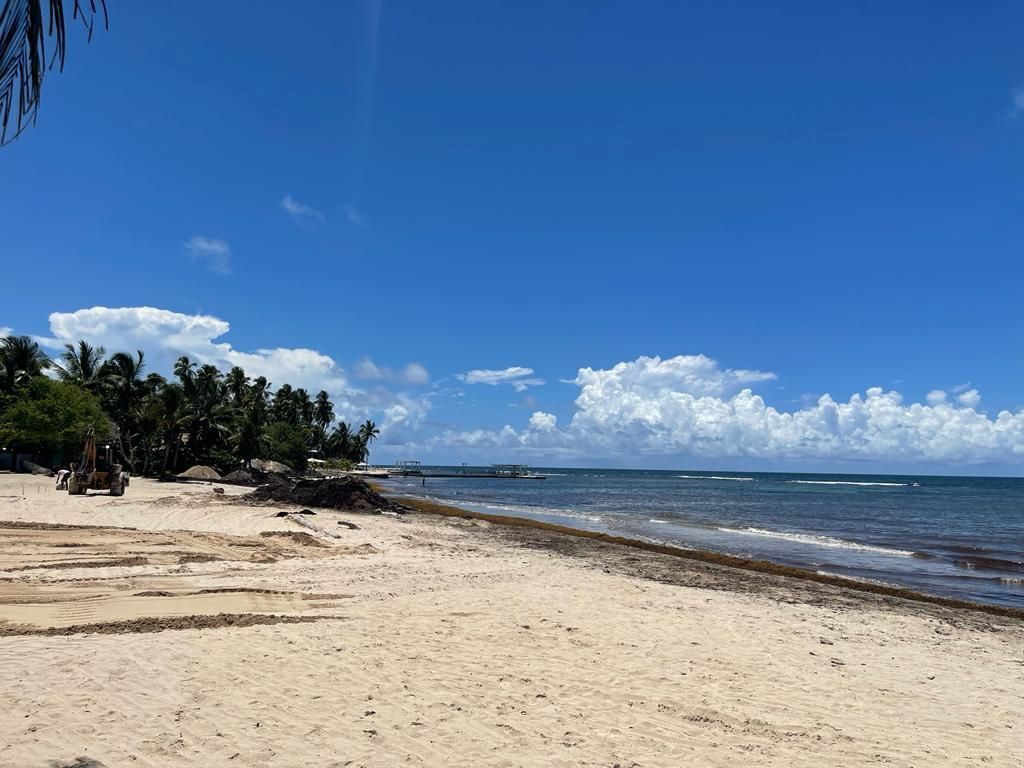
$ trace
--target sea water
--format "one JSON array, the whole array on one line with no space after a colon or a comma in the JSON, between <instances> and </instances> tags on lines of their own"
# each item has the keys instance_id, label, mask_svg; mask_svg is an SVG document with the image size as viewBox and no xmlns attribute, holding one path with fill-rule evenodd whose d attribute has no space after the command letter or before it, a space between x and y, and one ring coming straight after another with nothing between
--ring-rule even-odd
<instances>
[{"instance_id":1,"label":"sea water","mask_svg":"<svg viewBox=\"0 0 1024 768\"><path fill-rule=\"evenodd\" d=\"M1024 608L1024 479L920 476L884 476L534 468L546 480L435 478L393 478L386 482L391 490L487 513L516 516L638 539L765 560L837 576L909 588L921 592L966 600Z\"/></svg>"}]
</instances>

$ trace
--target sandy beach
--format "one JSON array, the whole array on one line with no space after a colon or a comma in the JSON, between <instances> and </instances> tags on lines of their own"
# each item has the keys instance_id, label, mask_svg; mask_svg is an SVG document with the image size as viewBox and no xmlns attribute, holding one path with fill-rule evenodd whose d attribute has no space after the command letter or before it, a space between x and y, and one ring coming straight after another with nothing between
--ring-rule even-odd
<instances>
[{"instance_id":1,"label":"sandy beach","mask_svg":"<svg viewBox=\"0 0 1024 768\"><path fill-rule=\"evenodd\" d=\"M246 489L134 480L125 498L67 496L47 478L0 474L0 766L131 765L505 766L946 765L1024 766L1024 623L1017 619L864 593L539 531L420 513L398 517L319 511L302 526L276 514L284 508L239 503Z\"/></svg>"}]
</instances>

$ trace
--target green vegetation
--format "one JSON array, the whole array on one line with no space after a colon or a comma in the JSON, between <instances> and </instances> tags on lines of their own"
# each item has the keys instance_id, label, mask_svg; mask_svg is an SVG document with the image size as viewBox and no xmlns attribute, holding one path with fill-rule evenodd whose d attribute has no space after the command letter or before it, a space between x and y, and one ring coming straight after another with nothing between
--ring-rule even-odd
<instances>
[{"instance_id":1,"label":"green vegetation","mask_svg":"<svg viewBox=\"0 0 1024 768\"><path fill-rule=\"evenodd\" d=\"M40 376L26 384L15 398L11 399L9 407L0 410L0 445L14 445L33 453L58 451L70 456L81 449L82 435L92 425L102 434L110 429L97 397L79 387Z\"/></svg>"},{"instance_id":2,"label":"green vegetation","mask_svg":"<svg viewBox=\"0 0 1024 768\"><path fill-rule=\"evenodd\" d=\"M66 346L58 361L50 361L35 342L25 336L0 339L0 444L29 453L63 452L73 455L89 425L118 445L121 461L135 474L174 474L194 464L208 464L222 471L251 466L253 459L274 459L302 471L312 453L328 461L331 466L350 466L365 459L380 430L369 420L354 430L345 421L334 424L335 412L326 390L311 398L306 390L283 384L275 391L263 376L251 380L239 366L224 374L213 365L199 365L185 356L176 361L172 379L147 371L144 352L108 354L84 341Z\"/></svg>"}]
</instances>

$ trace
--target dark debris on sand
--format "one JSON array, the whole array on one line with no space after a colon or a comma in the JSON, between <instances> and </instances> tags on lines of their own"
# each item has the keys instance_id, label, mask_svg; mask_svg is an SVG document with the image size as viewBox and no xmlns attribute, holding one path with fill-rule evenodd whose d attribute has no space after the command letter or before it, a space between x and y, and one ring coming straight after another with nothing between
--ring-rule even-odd
<instances>
[{"instance_id":1,"label":"dark debris on sand","mask_svg":"<svg viewBox=\"0 0 1024 768\"><path fill-rule=\"evenodd\" d=\"M282 503L308 507L316 507L361 513L404 512L404 508L378 494L363 480L353 477L290 480L276 476L272 481L243 496L242 501L251 504Z\"/></svg>"},{"instance_id":2,"label":"dark debris on sand","mask_svg":"<svg viewBox=\"0 0 1024 768\"><path fill-rule=\"evenodd\" d=\"M225 475L219 482L230 484L253 487L255 487L272 481L275 476L271 473L254 468L250 469L237 469Z\"/></svg>"}]
</instances>

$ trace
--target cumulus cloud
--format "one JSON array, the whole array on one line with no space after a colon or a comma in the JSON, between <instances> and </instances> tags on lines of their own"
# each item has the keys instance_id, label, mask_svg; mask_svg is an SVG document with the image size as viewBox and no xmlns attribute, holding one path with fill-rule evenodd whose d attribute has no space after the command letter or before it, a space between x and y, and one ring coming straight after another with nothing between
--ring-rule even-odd
<instances>
[{"instance_id":1,"label":"cumulus cloud","mask_svg":"<svg viewBox=\"0 0 1024 768\"><path fill-rule=\"evenodd\" d=\"M325 217L322 212L311 207L296 200L289 194L284 197L280 202L280 206L292 219L296 223L303 226L308 226L312 224L320 224L325 223Z\"/></svg>"},{"instance_id":2,"label":"cumulus cloud","mask_svg":"<svg viewBox=\"0 0 1024 768\"><path fill-rule=\"evenodd\" d=\"M540 431L546 431L553 430L557 424L557 417L553 414L540 411L536 411L531 416L529 422L529 428Z\"/></svg>"},{"instance_id":3,"label":"cumulus cloud","mask_svg":"<svg viewBox=\"0 0 1024 768\"><path fill-rule=\"evenodd\" d=\"M4 326L0 326L0 338L5 338L11 336L13 332L12 328Z\"/></svg>"},{"instance_id":4,"label":"cumulus cloud","mask_svg":"<svg viewBox=\"0 0 1024 768\"><path fill-rule=\"evenodd\" d=\"M534 371L531 367L512 366L502 370L484 369L475 369L464 373L456 374L456 378L467 384L484 384L492 386L508 384L514 387L515 391L522 392L532 386L544 385L545 381L540 378L533 377Z\"/></svg>"},{"instance_id":5,"label":"cumulus cloud","mask_svg":"<svg viewBox=\"0 0 1024 768\"><path fill-rule=\"evenodd\" d=\"M197 235L192 237L185 243L185 247L195 261L202 263L211 271L223 274L230 274L230 261L231 251L229 245L223 240L215 238L209 238Z\"/></svg>"},{"instance_id":6,"label":"cumulus cloud","mask_svg":"<svg viewBox=\"0 0 1024 768\"><path fill-rule=\"evenodd\" d=\"M944 403L947 399L947 395L945 391L936 389L929 392L926 396L926 400L929 405L935 406Z\"/></svg>"},{"instance_id":7,"label":"cumulus cloud","mask_svg":"<svg viewBox=\"0 0 1024 768\"><path fill-rule=\"evenodd\" d=\"M69 313L55 312L49 315L52 338L43 340L46 345L56 348L83 339L111 350L145 350L153 370L168 370L178 356L186 355L201 364L210 363L226 370L235 365L241 366L249 376L264 376L273 383L287 383L315 391L323 388L334 394L346 391L346 379L340 366L330 357L315 350L304 348L271 348L243 351L220 339L230 331L229 322L210 315L192 315L151 307L129 307L119 308L94 307Z\"/></svg>"},{"instance_id":8,"label":"cumulus cloud","mask_svg":"<svg viewBox=\"0 0 1024 768\"><path fill-rule=\"evenodd\" d=\"M398 370L376 365L372 359L365 357L356 363L352 371L355 378L366 380L383 380L401 382L413 385L420 385L428 383L431 379L428 370L421 364L417 362L412 362Z\"/></svg>"},{"instance_id":9,"label":"cumulus cloud","mask_svg":"<svg viewBox=\"0 0 1024 768\"><path fill-rule=\"evenodd\" d=\"M177 357L186 355L199 364L214 364L224 372L236 365L242 367L250 377L265 376L275 387L285 383L314 392L327 390L334 403L337 418L357 423L369 417L379 422L381 430L380 442L392 444L410 440L423 428L430 405L429 396L415 397L394 393L380 385L367 390L351 386L342 367L330 356L313 349L298 347L282 347L239 350L223 338L232 330L228 321L210 315L188 314L152 307L92 308L67 313L54 311L49 317L51 336L38 339L42 344L56 350L82 339L113 351L143 349L146 354L147 370L169 374ZM399 380L420 382L427 370L415 362L398 372Z\"/></svg>"},{"instance_id":10,"label":"cumulus cloud","mask_svg":"<svg viewBox=\"0 0 1024 768\"><path fill-rule=\"evenodd\" d=\"M774 379L774 374L759 371L724 369L705 356L681 356L672 358L643 357L602 370L581 368L574 382L580 389L571 421L562 429L544 414L534 414L525 428L518 430L509 425L499 430L478 430L441 436L454 445L512 452L566 456L671 455L715 458L736 457L775 459L797 458L974 463L1024 461L1024 411L1002 411L993 418L977 410L981 398L974 389L962 393L953 405L939 389L931 392L927 404L905 402L901 394L873 387L840 403L827 394L798 410L782 411L768 405L748 384Z\"/></svg>"},{"instance_id":11,"label":"cumulus cloud","mask_svg":"<svg viewBox=\"0 0 1024 768\"><path fill-rule=\"evenodd\" d=\"M957 399L960 405L973 409L977 408L980 404L981 398L980 393L975 389L971 389L961 393Z\"/></svg>"}]
</instances>

